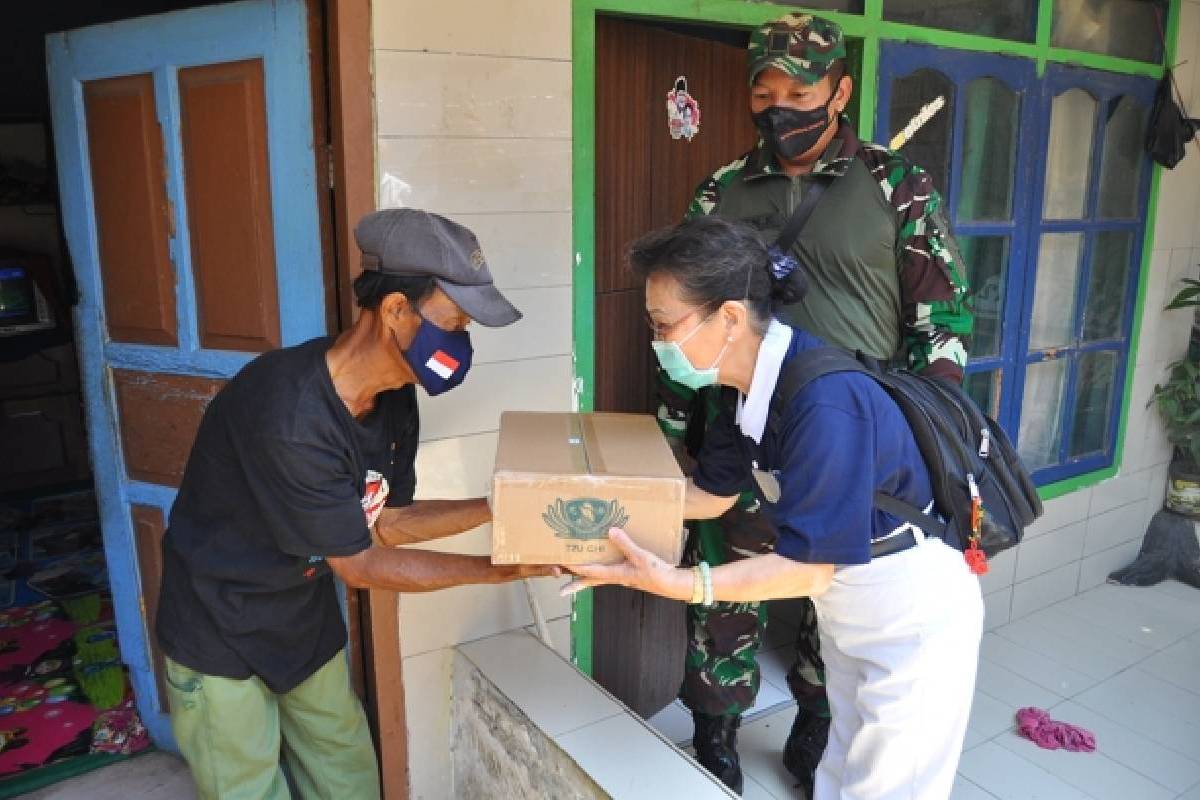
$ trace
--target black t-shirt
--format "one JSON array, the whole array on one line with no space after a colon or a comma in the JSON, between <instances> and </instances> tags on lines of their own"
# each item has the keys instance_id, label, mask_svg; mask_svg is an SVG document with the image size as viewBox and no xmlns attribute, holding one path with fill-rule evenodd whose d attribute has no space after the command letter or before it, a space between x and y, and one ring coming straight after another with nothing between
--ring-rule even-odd
<instances>
[{"instance_id":1,"label":"black t-shirt","mask_svg":"<svg viewBox=\"0 0 1200 800\"><path fill-rule=\"evenodd\" d=\"M203 416L163 542L164 569L156 630L161 647L174 661L203 673L241 680L257 674L273 692L287 692L305 680L346 645L346 633L338 602L334 577L324 557L351 556L372 546L363 503L370 471L380 474L390 485L387 506L410 505L415 489L414 462L418 439L418 409L413 385L379 394L374 411L357 421L336 394L324 357L334 340L327 337L263 355L251 362L215 396Z\"/></svg>"}]
</instances>

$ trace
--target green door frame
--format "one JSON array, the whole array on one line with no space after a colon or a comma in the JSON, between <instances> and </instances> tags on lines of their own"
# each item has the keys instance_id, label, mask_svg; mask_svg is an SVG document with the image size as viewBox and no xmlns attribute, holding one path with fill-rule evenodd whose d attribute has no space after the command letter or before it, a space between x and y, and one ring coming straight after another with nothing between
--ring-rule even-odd
<instances>
[{"instance_id":1,"label":"green door frame","mask_svg":"<svg viewBox=\"0 0 1200 800\"><path fill-rule=\"evenodd\" d=\"M595 254L596 16L602 14L658 20L752 28L786 14L803 10L793 6L738 0L572 0L572 50L573 112L572 121L573 350L576 401L581 412L595 409L595 348L594 327ZM881 41L905 41L971 51L1034 58L1040 76L1051 62L1125 74L1162 78L1164 65L1052 47L1053 0L1039 0L1035 42L1020 42L891 22L883 20L883 0L864 0L864 14L812 11L840 23L847 35L862 41L862 74L857 89L859 131L875 130L876 83ZM1117 475L1120 466L1135 371L1129 368L1126 377L1114 464L1107 468L1039 488L1043 500L1057 497ZM1140 338L1162 167L1154 165L1130 349L1135 354ZM575 595L572 617L572 659L582 671L592 673L592 599L590 590ZM1164 64L1174 64L1182 0L1169 0Z\"/></svg>"}]
</instances>

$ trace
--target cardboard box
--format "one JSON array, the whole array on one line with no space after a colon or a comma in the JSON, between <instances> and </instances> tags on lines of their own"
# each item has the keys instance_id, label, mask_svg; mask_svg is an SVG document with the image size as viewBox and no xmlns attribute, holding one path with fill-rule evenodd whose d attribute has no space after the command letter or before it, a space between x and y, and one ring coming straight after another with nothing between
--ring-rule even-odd
<instances>
[{"instance_id":1,"label":"cardboard box","mask_svg":"<svg viewBox=\"0 0 1200 800\"><path fill-rule=\"evenodd\" d=\"M606 538L610 527L622 527L636 542L674 565L682 558L685 479L655 419L651 415L506 412L502 415L494 476L492 562L498 564L545 564L614 563L623 557Z\"/></svg>"}]
</instances>

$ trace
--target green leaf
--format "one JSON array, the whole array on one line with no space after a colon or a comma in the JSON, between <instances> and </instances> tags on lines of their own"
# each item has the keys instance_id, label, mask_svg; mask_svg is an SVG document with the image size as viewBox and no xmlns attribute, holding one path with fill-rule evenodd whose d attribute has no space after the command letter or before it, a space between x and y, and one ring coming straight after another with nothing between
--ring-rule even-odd
<instances>
[{"instance_id":1,"label":"green leaf","mask_svg":"<svg viewBox=\"0 0 1200 800\"><path fill-rule=\"evenodd\" d=\"M1200 306L1200 288L1196 289L1188 289L1181 292L1165 306L1165 310L1172 310Z\"/></svg>"}]
</instances>

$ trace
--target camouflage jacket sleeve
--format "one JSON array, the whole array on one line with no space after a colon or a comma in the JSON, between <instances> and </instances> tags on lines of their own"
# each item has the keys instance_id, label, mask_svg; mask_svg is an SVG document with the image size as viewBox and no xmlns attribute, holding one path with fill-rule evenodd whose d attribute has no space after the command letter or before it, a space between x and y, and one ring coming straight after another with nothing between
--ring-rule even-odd
<instances>
[{"instance_id":1,"label":"camouflage jacket sleeve","mask_svg":"<svg viewBox=\"0 0 1200 800\"><path fill-rule=\"evenodd\" d=\"M720 168L699 184L694 193L693 198L685 214L685 219L691 219L695 217L714 213L719 207L723 190L736 178L743 174L750 154L746 154L734 161Z\"/></svg>"},{"instance_id":2,"label":"camouflage jacket sleeve","mask_svg":"<svg viewBox=\"0 0 1200 800\"><path fill-rule=\"evenodd\" d=\"M690 413L695 397L695 391L673 381L667 375L664 370L659 367L656 371L656 397L658 404L658 424L678 457L684 455L685 439Z\"/></svg>"},{"instance_id":3,"label":"camouflage jacket sleeve","mask_svg":"<svg viewBox=\"0 0 1200 800\"><path fill-rule=\"evenodd\" d=\"M683 218L690 219L712 213L719 202L720 187L714 177L709 176L697 188Z\"/></svg>"},{"instance_id":4,"label":"camouflage jacket sleeve","mask_svg":"<svg viewBox=\"0 0 1200 800\"><path fill-rule=\"evenodd\" d=\"M690 413L696 392L671 380L662 369L657 369L658 422L678 456L684 453L684 441ZM688 219L712 213L719 202L723 168L699 184L683 218Z\"/></svg>"},{"instance_id":5,"label":"camouflage jacket sleeve","mask_svg":"<svg viewBox=\"0 0 1200 800\"><path fill-rule=\"evenodd\" d=\"M972 332L973 316L967 302L968 289L965 277L965 268L946 221L941 199L928 173L894 153L889 154L876 175L898 216L899 226L897 253L903 321L902 343L909 367L916 372L961 382L967 359L965 339Z\"/></svg>"},{"instance_id":6,"label":"camouflage jacket sleeve","mask_svg":"<svg viewBox=\"0 0 1200 800\"><path fill-rule=\"evenodd\" d=\"M695 407L697 392L671 380L662 369L658 369L657 376L658 418L660 426L678 455L690 449L695 450L695 442L689 443L685 441L691 415ZM749 156L742 157L720 168L699 184L683 218L689 219L714 213L720 205L722 191L732 180L741 175ZM689 452L687 456L694 458L697 452Z\"/></svg>"}]
</instances>

